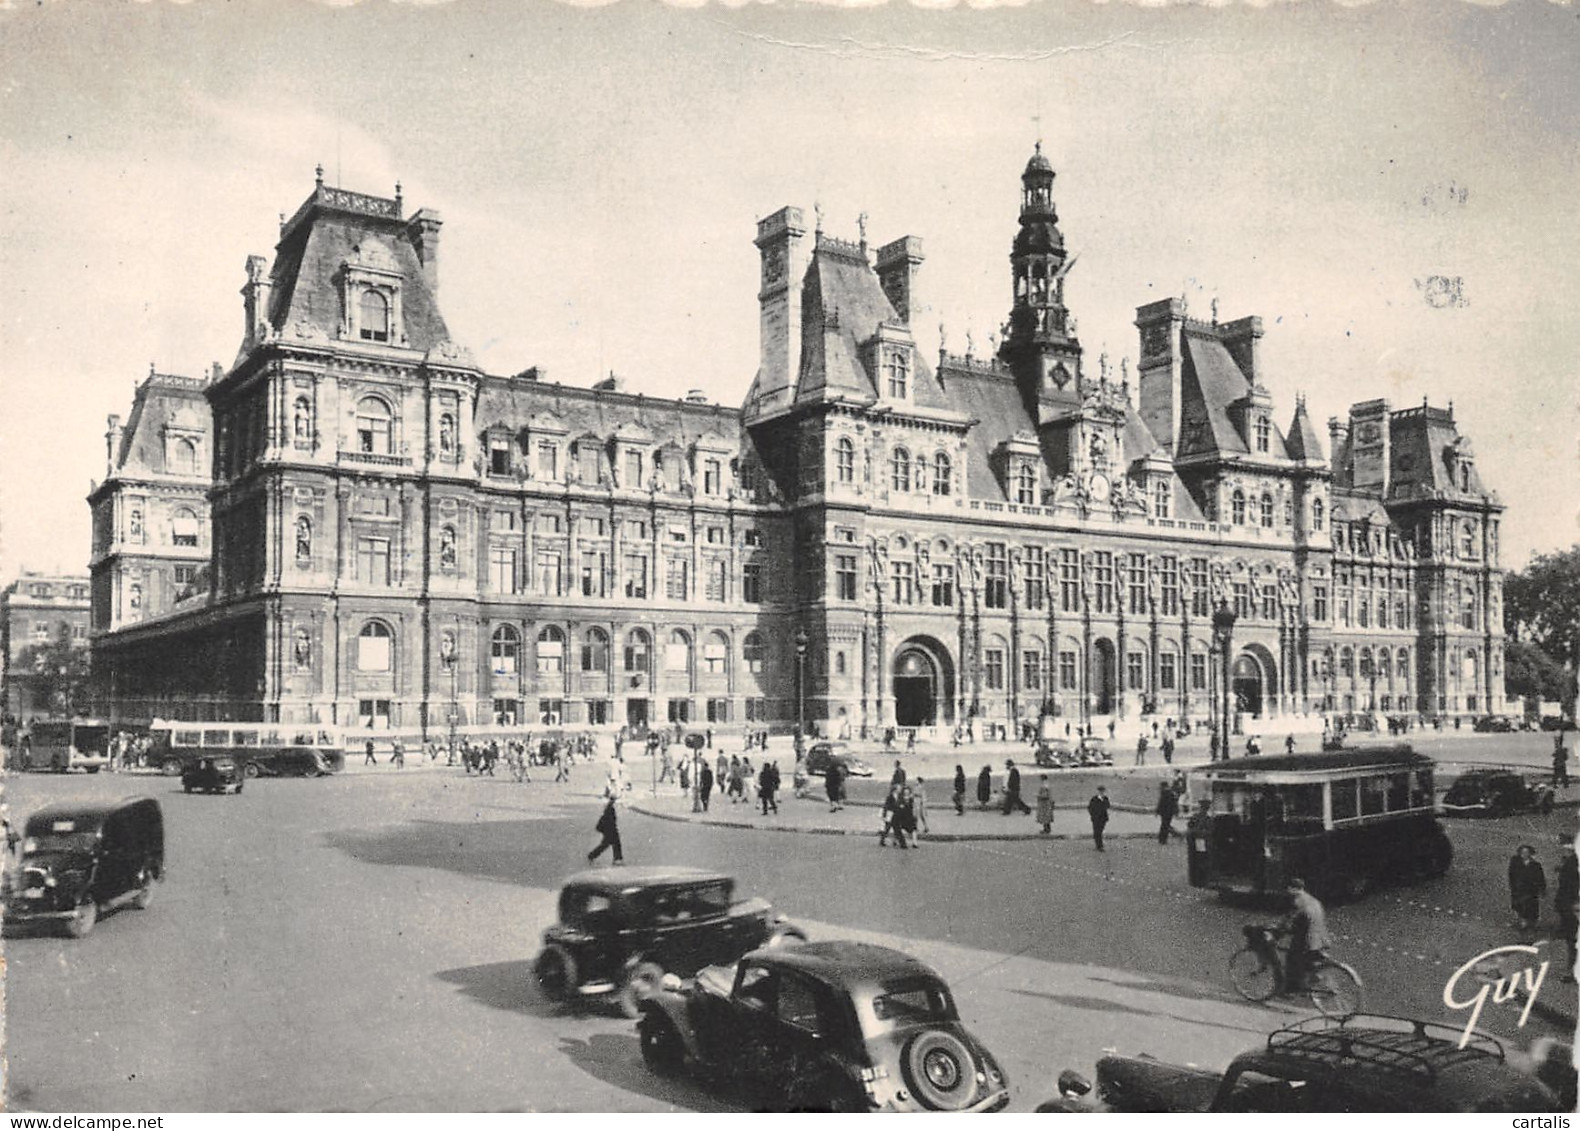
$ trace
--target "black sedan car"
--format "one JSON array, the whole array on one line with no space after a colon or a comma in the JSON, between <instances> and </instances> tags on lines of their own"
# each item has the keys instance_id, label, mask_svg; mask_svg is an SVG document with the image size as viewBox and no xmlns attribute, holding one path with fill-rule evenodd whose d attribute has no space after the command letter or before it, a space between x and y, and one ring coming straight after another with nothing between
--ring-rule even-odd
<instances>
[{"instance_id":1,"label":"black sedan car","mask_svg":"<svg viewBox=\"0 0 1580 1131\"><path fill-rule=\"evenodd\" d=\"M244 787L246 774L243 767L231 758L201 758L189 764L181 773L182 788L189 793L196 791L211 793L231 792L239 794Z\"/></svg>"},{"instance_id":2,"label":"black sedan car","mask_svg":"<svg viewBox=\"0 0 1580 1131\"><path fill-rule=\"evenodd\" d=\"M873 777L872 767L855 755L845 744L837 742L819 742L812 745L807 755L806 770L809 775L825 776L830 766L838 762L846 777Z\"/></svg>"},{"instance_id":3,"label":"black sedan car","mask_svg":"<svg viewBox=\"0 0 1580 1131\"><path fill-rule=\"evenodd\" d=\"M761 898L736 900L733 878L719 873L679 867L637 867L579 873L566 880L559 897L559 921L544 933L544 945L533 967L539 991L553 1001L567 1002L613 995L628 1015L635 1018L642 997L656 989L667 973L688 977L709 964L733 961L756 948L804 940L805 934Z\"/></svg>"},{"instance_id":4,"label":"black sedan car","mask_svg":"<svg viewBox=\"0 0 1580 1131\"><path fill-rule=\"evenodd\" d=\"M744 1092L746 1100L762 1110L855 1112L876 1111L998 1111L1009 1102L1008 1082L994 1057L961 1023L949 988L930 967L899 951L862 943L837 941L753 952L732 966L705 968L692 982L662 988L642 1002L638 1029L644 1061L655 1074L674 1075L686 1071L715 1086Z\"/></svg>"},{"instance_id":5,"label":"black sedan car","mask_svg":"<svg viewBox=\"0 0 1580 1131\"><path fill-rule=\"evenodd\" d=\"M1149 1057L1107 1056L1098 1061L1096 1102L1087 1099L1090 1084L1070 1070L1059 1076L1060 1097L1040 1106L1039 1111L1113 1111L1139 1113L1340 1113L1553 1112L1567 1110L1555 1094L1532 1074L1510 1062L1500 1041L1476 1032L1461 1047L1462 1031L1448 1026L1391 1017L1358 1015L1343 1019L1315 1018L1273 1032L1264 1045L1237 1056L1223 1072L1171 1065Z\"/></svg>"},{"instance_id":6,"label":"black sedan car","mask_svg":"<svg viewBox=\"0 0 1580 1131\"><path fill-rule=\"evenodd\" d=\"M1554 790L1544 779L1530 782L1517 771L1487 768L1471 770L1457 778L1446 792L1441 803L1444 814L1451 816L1499 816L1524 812L1550 813L1554 805Z\"/></svg>"},{"instance_id":7,"label":"black sedan car","mask_svg":"<svg viewBox=\"0 0 1580 1131\"><path fill-rule=\"evenodd\" d=\"M132 798L123 801L49 805L31 814L25 825L19 862L0 887L6 930L27 924L57 923L73 938L81 938L91 933L102 913L125 904L144 910L152 900L155 881L164 877L164 830L161 807L152 798Z\"/></svg>"}]
</instances>

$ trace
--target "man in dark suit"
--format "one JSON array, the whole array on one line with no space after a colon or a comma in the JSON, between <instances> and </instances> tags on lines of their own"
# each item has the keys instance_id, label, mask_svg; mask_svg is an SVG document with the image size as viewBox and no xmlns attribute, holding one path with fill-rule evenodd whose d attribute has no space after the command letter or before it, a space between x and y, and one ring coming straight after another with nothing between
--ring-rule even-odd
<instances>
[{"instance_id":1,"label":"man in dark suit","mask_svg":"<svg viewBox=\"0 0 1580 1131\"><path fill-rule=\"evenodd\" d=\"M1017 809L1022 812L1030 815L1030 807L1026 804L1021 796L1021 780L1019 771L1012 760L1006 760L1006 767L1007 774L1004 800L1002 810L1003 815L1008 815Z\"/></svg>"},{"instance_id":2,"label":"man in dark suit","mask_svg":"<svg viewBox=\"0 0 1580 1131\"><path fill-rule=\"evenodd\" d=\"M1100 852L1104 851L1104 830L1109 819L1110 803L1104 786L1098 786L1096 792L1089 801L1088 808L1095 848Z\"/></svg>"}]
</instances>

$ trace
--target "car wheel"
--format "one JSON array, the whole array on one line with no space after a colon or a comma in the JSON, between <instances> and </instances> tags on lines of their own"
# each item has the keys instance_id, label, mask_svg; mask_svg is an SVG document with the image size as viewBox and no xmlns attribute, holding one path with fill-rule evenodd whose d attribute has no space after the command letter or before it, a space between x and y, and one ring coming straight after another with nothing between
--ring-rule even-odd
<instances>
[{"instance_id":1,"label":"car wheel","mask_svg":"<svg viewBox=\"0 0 1580 1131\"><path fill-rule=\"evenodd\" d=\"M163 761L161 767L161 771L164 776L179 776L182 772L182 762L176 758L170 758Z\"/></svg>"},{"instance_id":2,"label":"car wheel","mask_svg":"<svg viewBox=\"0 0 1580 1131\"><path fill-rule=\"evenodd\" d=\"M660 1076L673 1076L678 1074L684 1066L685 1050L683 1041L672 1020L661 1009L653 1008L644 1013L638 1023L638 1033L643 1060L648 1069Z\"/></svg>"},{"instance_id":3,"label":"car wheel","mask_svg":"<svg viewBox=\"0 0 1580 1131\"><path fill-rule=\"evenodd\" d=\"M785 925L776 928L769 936L763 944L765 948L777 948L798 945L807 941L807 936L799 927Z\"/></svg>"},{"instance_id":4,"label":"car wheel","mask_svg":"<svg viewBox=\"0 0 1580 1131\"><path fill-rule=\"evenodd\" d=\"M902 1058L903 1071L915 1097L925 1105L936 1110L959 1110L969 1106L977 1089L971 1052L959 1038L948 1032L936 1030L921 1034L911 1041Z\"/></svg>"},{"instance_id":5,"label":"car wheel","mask_svg":"<svg viewBox=\"0 0 1580 1131\"><path fill-rule=\"evenodd\" d=\"M569 999L578 983L576 961L570 952L558 944L549 944L539 956L534 965L534 977L540 992L550 1001L561 1002Z\"/></svg>"},{"instance_id":6,"label":"car wheel","mask_svg":"<svg viewBox=\"0 0 1580 1131\"><path fill-rule=\"evenodd\" d=\"M98 906L91 897L86 897L78 906L72 918L66 921L67 931L73 939L82 939L91 933L98 919Z\"/></svg>"},{"instance_id":7,"label":"car wheel","mask_svg":"<svg viewBox=\"0 0 1580 1131\"><path fill-rule=\"evenodd\" d=\"M243 773L246 778L256 778L260 776L261 771L257 763L249 761L243 766Z\"/></svg>"},{"instance_id":8,"label":"car wheel","mask_svg":"<svg viewBox=\"0 0 1580 1131\"><path fill-rule=\"evenodd\" d=\"M619 999L622 1011L629 1018L636 1018L640 1015L642 1002L660 987L665 973L662 967L652 961L643 961L630 965L620 992Z\"/></svg>"},{"instance_id":9,"label":"car wheel","mask_svg":"<svg viewBox=\"0 0 1580 1131\"><path fill-rule=\"evenodd\" d=\"M149 869L145 868L139 873L138 882L138 889L131 902L134 907L140 910L146 909L151 903L154 895L154 876Z\"/></svg>"}]
</instances>

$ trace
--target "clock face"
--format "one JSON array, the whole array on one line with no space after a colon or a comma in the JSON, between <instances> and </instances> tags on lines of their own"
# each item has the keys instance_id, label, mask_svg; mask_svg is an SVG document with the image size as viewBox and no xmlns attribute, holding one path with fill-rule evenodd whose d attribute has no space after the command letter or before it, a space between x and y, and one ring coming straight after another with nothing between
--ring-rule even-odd
<instances>
[{"instance_id":1,"label":"clock face","mask_svg":"<svg viewBox=\"0 0 1580 1131\"><path fill-rule=\"evenodd\" d=\"M765 284L772 284L783 280L786 272L785 253L782 248L775 247L769 250L764 257L763 264L763 274Z\"/></svg>"},{"instance_id":2,"label":"clock face","mask_svg":"<svg viewBox=\"0 0 1580 1131\"><path fill-rule=\"evenodd\" d=\"M1099 473L1092 476L1089 487L1089 493L1096 502L1101 503L1108 501L1110 494L1110 484L1106 476Z\"/></svg>"}]
</instances>

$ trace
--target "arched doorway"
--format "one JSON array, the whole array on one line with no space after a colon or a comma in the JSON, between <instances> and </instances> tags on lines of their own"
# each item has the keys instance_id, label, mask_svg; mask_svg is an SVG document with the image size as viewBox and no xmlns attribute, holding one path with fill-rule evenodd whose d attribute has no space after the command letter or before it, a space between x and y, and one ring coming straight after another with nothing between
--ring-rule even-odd
<instances>
[{"instance_id":1,"label":"arched doorway","mask_svg":"<svg viewBox=\"0 0 1580 1131\"><path fill-rule=\"evenodd\" d=\"M1117 682L1117 659L1114 643L1106 638L1098 638L1094 643L1094 654L1090 674L1089 693L1092 697L1094 715L1105 715L1113 713L1116 704Z\"/></svg>"},{"instance_id":2,"label":"arched doorway","mask_svg":"<svg viewBox=\"0 0 1580 1131\"><path fill-rule=\"evenodd\" d=\"M954 679L947 651L937 642L928 638L913 638L901 646L894 659L892 673L895 725L903 727L932 726L953 721Z\"/></svg>"},{"instance_id":3,"label":"arched doorway","mask_svg":"<svg viewBox=\"0 0 1580 1131\"><path fill-rule=\"evenodd\" d=\"M1254 717L1261 717L1264 712L1265 690L1264 678L1261 666L1255 657L1249 654L1243 654L1235 661L1232 671L1232 687L1236 712Z\"/></svg>"}]
</instances>

